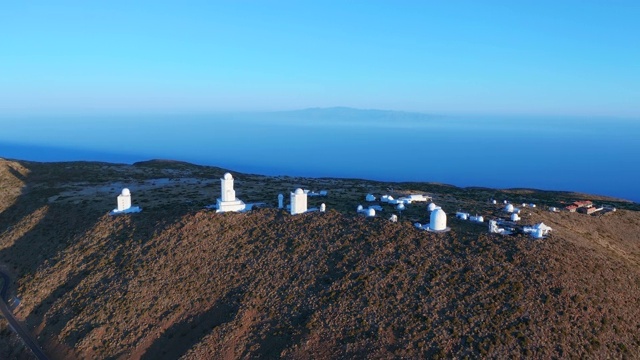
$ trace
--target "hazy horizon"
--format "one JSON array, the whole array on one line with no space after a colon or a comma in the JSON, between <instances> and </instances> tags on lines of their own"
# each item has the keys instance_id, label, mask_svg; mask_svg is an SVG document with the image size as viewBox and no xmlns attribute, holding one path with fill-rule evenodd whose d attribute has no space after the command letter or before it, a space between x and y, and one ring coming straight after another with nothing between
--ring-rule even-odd
<instances>
[{"instance_id":1,"label":"hazy horizon","mask_svg":"<svg viewBox=\"0 0 640 360\"><path fill-rule=\"evenodd\" d=\"M0 138L0 156L43 161L90 160L125 163L160 158L217 166L237 171L274 175L365 178L374 180L439 182L462 186L482 186L494 188L519 187L574 191L614 196L640 201L636 183L640 170L632 165L640 151L637 135L640 131L640 122L634 120L560 117L483 117L445 116L404 112L333 108L280 112L187 116L181 115L113 116L64 118L40 117L4 122Z\"/></svg>"}]
</instances>

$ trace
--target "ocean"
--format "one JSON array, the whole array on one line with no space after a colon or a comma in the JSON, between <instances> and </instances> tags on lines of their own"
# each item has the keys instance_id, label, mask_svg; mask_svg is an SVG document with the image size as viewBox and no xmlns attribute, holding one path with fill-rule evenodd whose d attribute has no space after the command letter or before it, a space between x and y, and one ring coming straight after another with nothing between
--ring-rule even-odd
<instances>
[{"instance_id":1,"label":"ocean","mask_svg":"<svg viewBox=\"0 0 640 360\"><path fill-rule=\"evenodd\" d=\"M480 186L496 188L530 188L573 191L612 196L640 202L640 139L640 120L626 119L543 117L440 116L382 111L364 111L338 108L287 112L200 115L53 117L0 117L0 157L40 161L61 161L82 160L127 163L158 158L178 160L221 167L234 171L273 175L362 178L375 180L440 182L460 186Z\"/></svg>"}]
</instances>

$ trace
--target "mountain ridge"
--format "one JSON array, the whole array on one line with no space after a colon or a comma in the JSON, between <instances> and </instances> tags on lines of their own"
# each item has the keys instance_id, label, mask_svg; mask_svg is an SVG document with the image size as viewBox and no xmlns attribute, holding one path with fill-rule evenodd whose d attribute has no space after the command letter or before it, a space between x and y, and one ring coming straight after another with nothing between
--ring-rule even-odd
<instances>
[{"instance_id":1,"label":"mountain ridge","mask_svg":"<svg viewBox=\"0 0 640 360\"><path fill-rule=\"evenodd\" d=\"M575 194L538 191L514 192L486 189L467 189L423 183L385 183L352 179L324 179L272 177L235 173L237 196L248 202L266 200L269 207L242 214L218 214L202 209L219 195L219 179L227 169L161 161L144 162L134 165L76 162L55 164L1 160L0 165L0 262L12 275L21 305L14 311L39 338L51 358L211 358L282 357L286 358L401 357L630 357L639 352L640 246L635 235L640 229L640 218L636 204L619 203L620 210L607 216L548 212L543 207L574 199ZM391 186L396 195L414 192L429 193L449 214L450 233L438 234L417 231L411 223L429 219L423 205L408 205L396 225L386 220L392 207L374 219L357 216L354 209L367 192L382 194ZM524 221L549 223L554 229L551 238L538 242L522 235L506 237L488 234L485 227L455 219L452 214L461 209L501 217L501 208L487 201L491 198L537 202L538 208L525 208ZM310 207L325 201L330 211L293 216L274 207L277 194L297 187L330 190L327 198L310 199ZM115 206L115 197L123 185L132 188L133 202L144 207L139 215L110 217L106 213ZM0 356L29 356L20 350L4 325L0 325L0 340L10 352Z\"/></svg>"}]
</instances>

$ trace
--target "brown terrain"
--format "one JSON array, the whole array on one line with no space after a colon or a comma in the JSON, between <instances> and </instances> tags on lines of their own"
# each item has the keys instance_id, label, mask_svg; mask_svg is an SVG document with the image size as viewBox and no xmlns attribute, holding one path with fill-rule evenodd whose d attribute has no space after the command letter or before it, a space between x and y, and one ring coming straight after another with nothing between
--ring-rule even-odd
<instances>
[{"instance_id":1,"label":"brown terrain","mask_svg":"<svg viewBox=\"0 0 640 360\"><path fill-rule=\"evenodd\" d=\"M351 179L272 177L235 173L237 196L248 203L265 202L267 206L250 212L217 214L203 208L219 197L219 179L226 170L168 161L153 161L128 165L83 162L43 163L0 159L0 267L12 277L10 296L21 300L13 311L53 359L83 359L386 358L638 358L640 353L640 206L631 202L573 193L515 189L462 188L432 183L385 183ZM450 233L436 234L414 229L413 222L429 222L425 203L408 205L397 224L386 220L394 210L388 204L376 219L357 216L355 209L367 193L400 195L412 192L429 194L449 214ZM506 236L487 234L487 227L453 218L458 209L491 217L503 216L499 206L489 203L491 198L538 204L537 208L524 207L522 223L532 224L542 221L554 229L550 237L538 241L524 235ZM329 197L309 198L310 206L327 205L328 211L292 216L276 208L278 192L287 195L297 187L329 191ZM548 206L562 206L583 198L616 206L618 211L604 215L547 212ZM31 359L30 353L2 319L0 323L0 358ZM134 204L144 208L140 214L108 216L122 187L131 188Z\"/></svg>"}]
</instances>

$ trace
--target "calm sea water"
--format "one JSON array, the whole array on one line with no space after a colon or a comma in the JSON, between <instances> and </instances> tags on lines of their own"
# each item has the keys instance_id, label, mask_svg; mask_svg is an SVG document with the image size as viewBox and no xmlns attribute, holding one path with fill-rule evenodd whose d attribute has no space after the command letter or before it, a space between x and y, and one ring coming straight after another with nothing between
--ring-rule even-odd
<instances>
[{"instance_id":1,"label":"calm sea water","mask_svg":"<svg viewBox=\"0 0 640 360\"><path fill-rule=\"evenodd\" d=\"M620 197L640 202L640 121L620 119L445 117L389 113L343 112L334 113L287 113L195 116L162 116L67 118L0 118L0 157L45 161L90 160L130 163L155 158L173 159L261 174L366 178L375 180L440 182L463 186L482 186L499 188L520 187L576 191Z\"/></svg>"}]
</instances>

